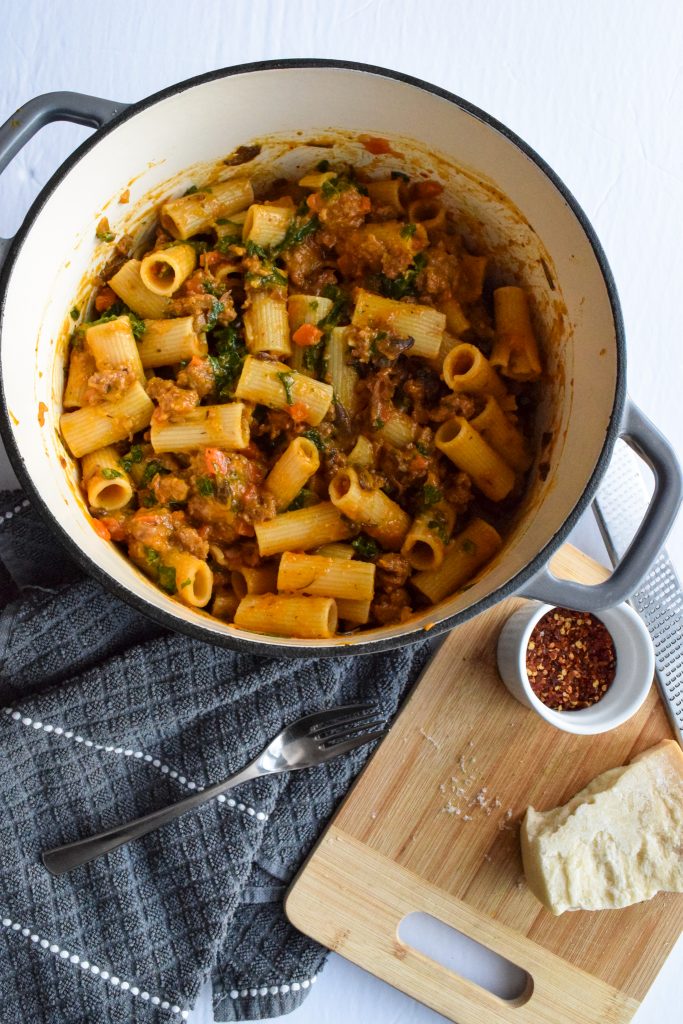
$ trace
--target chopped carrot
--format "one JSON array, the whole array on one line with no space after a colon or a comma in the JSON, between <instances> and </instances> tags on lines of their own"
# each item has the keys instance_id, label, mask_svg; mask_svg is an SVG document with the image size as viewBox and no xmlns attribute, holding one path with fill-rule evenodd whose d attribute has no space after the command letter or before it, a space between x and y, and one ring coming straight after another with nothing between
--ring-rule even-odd
<instances>
[{"instance_id":1,"label":"chopped carrot","mask_svg":"<svg viewBox=\"0 0 683 1024\"><path fill-rule=\"evenodd\" d=\"M317 192L315 192L308 196L306 202L309 209L314 213L318 213L322 210L324 205L321 194Z\"/></svg>"},{"instance_id":2,"label":"chopped carrot","mask_svg":"<svg viewBox=\"0 0 683 1024\"><path fill-rule=\"evenodd\" d=\"M109 286L104 286L99 292L95 300L95 308L97 312L104 312L112 306L117 301L117 297L113 290Z\"/></svg>"},{"instance_id":3,"label":"chopped carrot","mask_svg":"<svg viewBox=\"0 0 683 1024\"><path fill-rule=\"evenodd\" d=\"M286 406L286 410L292 419L297 423L304 422L308 415L309 411L307 406L303 402L298 402L294 404Z\"/></svg>"},{"instance_id":4,"label":"chopped carrot","mask_svg":"<svg viewBox=\"0 0 683 1024\"><path fill-rule=\"evenodd\" d=\"M92 519L93 527L95 531L103 540L108 541L112 538L110 532L104 524L104 523L97 519Z\"/></svg>"},{"instance_id":5,"label":"chopped carrot","mask_svg":"<svg viewBox=\"0 0 683 1024\"><path fill-rule=\"evenodd\" d=\"M204 457L207 473L214 476L218 474L226 474L228 469L228 461L224 452L217 448L206 448L204 451Z\"/></svg>"},{"instance_id":6,"label":"chopped carrot","mask_svg":"<svg viewBox=\"0 0 683 1024\"><path fill-rule=\"evenodd\" d=\"M307 323L302 323L292 336L292 340L300 347L310 347L318 343L323 334L322 330L313 324Z\"/></svg>"},{"instance_id":7,"label":"chopped carrot","mask_svg":"<svg viewBox=\"0 0 683 1024\"><path fill-rule=\"evenodd\" d=\"M415 197L421 199L429 199L441 194L443 191L443 186L438 182L430 180L415 183L414 190Z\"/></svg>"},{"instance_id":8,"label":"chopped carrot","mask_svg":"<svg viewBox=\"0 0 683 1024\"><path fill-rule=\"evenodd\" d=\"M125 532L122 523L114 517L103 517L102 520L97 521L99 526L110 535L104 539L111 539L115 541L121 541L125 539Z\"/></svg>"}]
</instances>

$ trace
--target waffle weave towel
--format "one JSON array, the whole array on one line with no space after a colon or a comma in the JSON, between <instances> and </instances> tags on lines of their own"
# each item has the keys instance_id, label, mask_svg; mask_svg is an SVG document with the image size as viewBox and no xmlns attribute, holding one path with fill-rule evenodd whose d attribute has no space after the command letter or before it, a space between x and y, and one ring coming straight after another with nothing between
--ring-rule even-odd
<instances>
[{"instance_id":1,"label":"waffle weave towel","mask_svg":"<svg viewBox=\"0 0 683 1024\"><path fill-rule=\"evenodd\" d=\"M41 851L159 808L244 766L286 723L315 710L360 699L374 700L390 717L429 656L427 642L369 658L302 660L263 659L216 648L163 630L86 578L64 553L21 493L0 493L0 1024L176 1024L186 1018L204 979L212 975L216 1021L261 1019L291 1011L301 1002L324 963L327 952L289 926L281 908L285 887L370 752L370 747L312 770L257 780L158 831L64 877L53 879L40 863Z\"/></svg>"}]
</instances>

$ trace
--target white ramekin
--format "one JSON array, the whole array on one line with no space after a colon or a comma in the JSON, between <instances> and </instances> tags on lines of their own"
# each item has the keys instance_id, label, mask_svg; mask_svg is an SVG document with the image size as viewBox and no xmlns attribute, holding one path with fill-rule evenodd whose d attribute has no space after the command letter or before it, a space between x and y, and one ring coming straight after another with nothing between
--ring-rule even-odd
<instances>
[{"instance_id":1,"label":"white ramekin","mask_svg":"<svg viewBox=\"0 0 683 1024\"><path fill-rule=\"evenodd\" d=\"M536 696L531 687L526 668L526 651L531 634L538 621L554 606L535 602L527 602L505 622L499 637L497 651L498 668L503 681L511 694L520 702L534 711L549 724L563 731L586 735L606 732L622 724L634 715L643 703L652 683L655 665L653 644L643 621L629 605L621 604L613 608L595 613L611 634L615 647L617 661L615 678L602 699L590 707L575 711L557 711L548 707Z\"/></svg>"}]
</instances>

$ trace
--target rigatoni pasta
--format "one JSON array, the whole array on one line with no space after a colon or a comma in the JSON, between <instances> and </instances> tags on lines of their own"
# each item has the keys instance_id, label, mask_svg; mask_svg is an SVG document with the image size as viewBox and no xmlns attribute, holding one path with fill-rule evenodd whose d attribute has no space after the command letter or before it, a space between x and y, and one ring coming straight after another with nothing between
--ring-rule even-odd
<instances>
[{"instance_id":1,"label":"rigatoni pasta","mask_svg":"<svg viewBox=\"0 0 683 1024\"><path fill-rule=\"evenodd\" d=\"M399 172L367 181L367 170L334 168L326 160L305 169L298 182L260 175L256 201L252 182L243 175L190 188L185 195L162 202L157 228L139 240L117 239L110 263L99 270L94 294L82 311L76 306L60 424L65 447L80 463L82 488L99 535L126 547L130 559L169 597L193 609L204 609L229 628L282 637L328 640L335 635L402 624L466 586L495 556L512 521L533 462L535 387L542 368L525 292L487 252L470 249L439 183Z\"/></svg>"}]
</instances>

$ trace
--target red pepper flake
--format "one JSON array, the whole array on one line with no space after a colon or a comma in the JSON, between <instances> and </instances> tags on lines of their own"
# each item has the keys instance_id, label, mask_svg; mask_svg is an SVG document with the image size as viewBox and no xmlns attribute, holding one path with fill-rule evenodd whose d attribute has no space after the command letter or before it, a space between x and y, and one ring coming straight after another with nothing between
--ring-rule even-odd
<instances>
[{"instance_id":1,"label":"red pepper flake","mask_svg":"<svg viewBox=\"0 0 683 1024\"><path fill-rule=\"evenodd\" d=\"M616 671L616 652L613 640L605 625L593 614L555 607L543 616L536 625L529 639L526 654L526 668L532 690L547 707L559 711L579 710L593 705L604 696L614 679Z\"/></svg>"}]
</instances>

